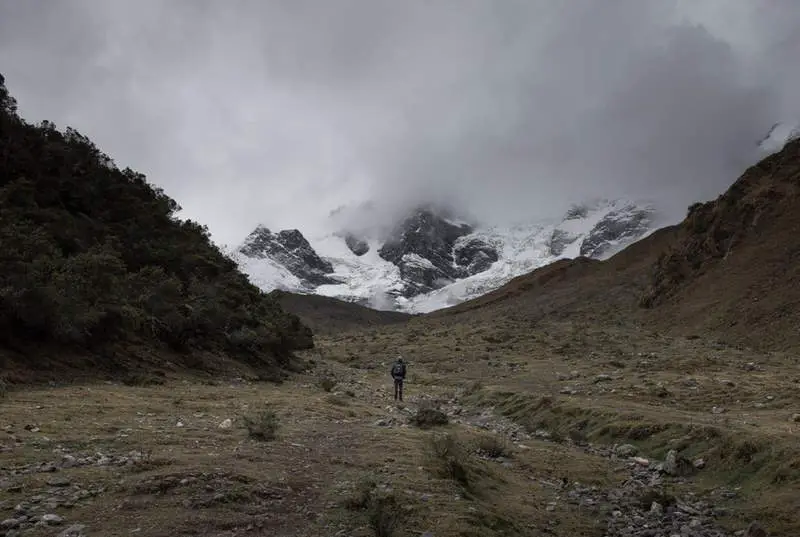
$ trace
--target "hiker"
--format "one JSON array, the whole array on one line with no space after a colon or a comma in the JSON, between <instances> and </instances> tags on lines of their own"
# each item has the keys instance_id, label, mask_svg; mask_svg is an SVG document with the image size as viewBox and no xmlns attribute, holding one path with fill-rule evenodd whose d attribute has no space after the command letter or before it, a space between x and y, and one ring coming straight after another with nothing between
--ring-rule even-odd
<instances>
[{"instance_id":1,"label":"hiker","mask_svg":"<svg viewBox=\"0 0 800 537\"><path fill-rule=\"evenodd\" d=\"M406 374L406 365L403 361L402 357L398 356L396 361L393 364L390 373L394 381L394 399L402 401L403 399L403 384Z\"/></svg>"}]
</instances>

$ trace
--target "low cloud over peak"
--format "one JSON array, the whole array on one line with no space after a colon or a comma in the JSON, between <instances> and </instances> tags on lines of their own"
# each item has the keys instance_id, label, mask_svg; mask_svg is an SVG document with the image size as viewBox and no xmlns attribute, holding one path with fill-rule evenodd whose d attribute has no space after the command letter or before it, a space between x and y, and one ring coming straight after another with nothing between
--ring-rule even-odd
<instances>
[{"instance_id":1,"label":"low cloud over peak","mask_svg":"<svg viewBox=\"0 0 800 537\"><path fill-rule=\"evenodd\" d=\"M759 156L757 142L774 123L799 114L800 77L796 74L800 12L793 0L733 4L716 0L507 1L459 0L392 2L388 0L294 1L149 1L140 2L73 0L58 3L0 1L0 67L26 118L73 125L120 163L142 171L180 202L188 216L208 223L217 241L238 242L260 221L272 228L328 226L330 210L374 199L387 210L375 211L377 222L408 207L431 202L454 206L485 220L552 214L579 200L600 196L653 197L679 215L690 201L716 196Z\"/></svg>"}]
</instances>

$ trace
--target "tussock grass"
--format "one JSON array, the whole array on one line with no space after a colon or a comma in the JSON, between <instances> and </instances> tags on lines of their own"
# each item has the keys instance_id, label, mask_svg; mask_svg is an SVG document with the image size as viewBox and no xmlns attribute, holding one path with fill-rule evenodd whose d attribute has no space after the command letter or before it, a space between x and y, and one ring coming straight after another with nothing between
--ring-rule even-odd
<instances>
[{"instance_id":1,"label":"tussock grass","mask_svg":"<svg viewBox=\"0 0 800 537\"><path fill-rule=\"evenodd\" d=\"M244 416L242 420L250 438L260 441L269 441L274 440L277 436L277 431L279 427L278 417L273 410L266 409L255 415L249 416Z\"/></svg>"}]
</instances>

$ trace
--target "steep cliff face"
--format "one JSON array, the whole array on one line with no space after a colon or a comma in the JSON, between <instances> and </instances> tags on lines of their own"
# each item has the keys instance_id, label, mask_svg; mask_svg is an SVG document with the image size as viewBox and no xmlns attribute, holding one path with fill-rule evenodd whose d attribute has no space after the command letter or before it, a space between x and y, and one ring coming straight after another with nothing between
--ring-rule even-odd
<instances>
[{"instance_id":1,"label":"steep cliff face","mask_svg":"<svg viewBox=\"0 0 800 537\"><path fill-rule=\"evenodd\" d=\"M488 269L492 262L498 260L498 253L492 246L478 238L465 239L474 229L466 223L455 223L428 210L421 210L404 220L395 230L379 251L381 257L399 267L401 276L406 284L401 293L406 298L439 289L455 281Z\"/></svg>"},{"instance_id":2,"label":"steep cliff face","mask_svg":"<svg viewBox=\"0 0 800 537\"><path fill-rule=\"evenodd\" d=\"M299 230L283 230L275 234L263 226L258 226L247 238L239 250L241 254L251 258L269 258L287 269L293 275L310 287L335 283L339 282L328 275L334 272L331 263L321 258Z\"/></svg>"}]
</instances>

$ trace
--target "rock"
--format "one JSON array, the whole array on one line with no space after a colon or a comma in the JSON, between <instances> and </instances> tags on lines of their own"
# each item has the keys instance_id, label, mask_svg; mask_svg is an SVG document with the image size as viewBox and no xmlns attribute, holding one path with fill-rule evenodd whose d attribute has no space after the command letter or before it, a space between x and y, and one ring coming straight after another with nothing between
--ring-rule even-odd
<instances>
[{"instance_id":1,"label":"rock","mask_svg":"<svg viewBox=\"0 0 800 537\"><path fill-rule=\"evenodd\" d=\"M800 423L800 413L796 413L792 415L790 421L797 423Z\"/></svg>"},{"instance_id":2,"label":"rock","mask_svg":"<svg viewBox=\"0 0 800 537\"><path fill-rule=\"evenodd\" d=\"M635 456L638 452L638 448L630 444L624 444L616 447L615 451L616 457L627 458Z\"/></svg>"},{"instance_id":3,"label":"rock","mask_svg":"<svg viewBox=\"0 0 800 537\"><path fill-rule=\"evenodd\" d=\"M664 512L663 506L659 503L654 501L651 505L650 510L650 514L654 515L655 516L663 516Z\"/></svg>"},{"instance_id":4,"label":"rock","mask_svg":"<svg viewBox=\"0 0 800 537\"><path fill-rule=\"evenodd\" d=\"M62 466L66 468L70 468L76 465L77 461L75 457L67 454L62 457Z\"/></svg>"},{"instance_id":5,"label":"rock","mask_svg":"<svg viewBox=\"0 0 800 537\"><path fill-rule=\"evenodd\" d=\"M695 469L693 465L686 459L678 455L677 451L673 449L669 451L663 464L662 469L664 473L673 476L684 476L691 475Z\"/></svg>"},{"instance_id":6,"label":"rock","mask_svg":"<svg viewBox=\"0 0 800 537\"><path fill-rule=\"evenodd\" d=\"M218 427L221 429L228 429L232 428L233 423L231 419L227 418L221 422Z\"/></svg>"},{"instance_id":7,"label":"rock","mask_svg":"<svg viewBox=\"0 0 800 537\"><path fill-rule=\"evenodd\" d=\"M705 468L706 464L706 461L702 458L698 458L693 462L693 466L697 469L699 470Z\"/></svg>"},{"instance_id":8,"label":"rock","mask_svg":"<svg viewBox=\"0 0 800 537\"><path fill-rule=\"evenodd\" d=\"M638 465L642 466L647 467L650 465L650 461L648 459L641 457L633 457L630 459Z\"/></svg>"},{"instance_id":9,"label":"rock","mask_svg":"<svg viewBox=\"0 0 800 537\"><path fill-rule=\"evenodd\" d=\"M85 532L86 526L81 524L70 525L67 529L58 534L58 537L85 537Z\"/></svg>"},{"instance_id":10,"label":"rock","mask_svg":"<svg viewBox=\"0 0 800 537\"><path fill-rule=\"evenodd\" d=\"M598 374L600 375L596 375L593 381L595 383L603 382L607 382L612 380L611 376L607 374Z\"/></svg>"},{"instance_id":11,"label":"rock","mask_svg":"<svg viewBox=\"0 0 800 537\"><path fill-rule=\"evenodd\" d=\"M0 523L0 528L7 530L10 529L14 529L20 526L21 522L15 518L12 518L4 520Z\"/></svg>"},{"instance_id":12,"label":"rock","mask_svg":"<svg viewBox=\"0 0 800 537\"><path fill-rule=\"evenodd\" d=\"M268 258L281 265L312 289L320 285L341 283L330 276L335 270L330 262L320 257L300 231L296 229L283 230L274 235L267 227L260 225L246 238L244 245L238 250L244 255L251 258Z\"/></svg>"},{"instance_id":13,"label":"rock","mask_svg":"<svg viewBox=\"0 0 800 537\"><path fill-rule=\"evenodd\" d=\"M595 225L581 243L580 248L580 256L598 258L621 241L632 240L642 235L650 228L654 216L653 207L638 207L632 204L629 204L609 212Z\"/></svg>"},{"instance_id":14,"label":"rock","mask_svg":"<svg viewBox=\"0 0 800 537\"><path fill-rule=\"evenodd\" d=\"M42 522L47 525L59 525L65 522L63 518L55 514L46 514L41 517Z\"/></svg>"},{"instance_id":15,"label":"rock","mask_svg":"<svg viewBox=\"0 0 800 537\"><path fill-rule=\"evenodd\" d=\"M345 237L345 242L348 248L357 256L361 256L365 254L369 251L369 244L365 240L358 238L349 232Z\"/></svg>"},{"instance_id":16,"label":"rock","mask_svg":"<svg viewBox=\"0 0 800 537\"><path fill-rule=\"evenodd\" d=\"M715 414L721 414L726 412L726 411L723 407L719 407L715 406L713 407L712 408L712 413Z\"/></svg>"},{"instance_id":17,"label":"rock","mask_svg":"<svg viewBox=\"0 0 800 537\"><path fill-rule=\"evenodd\" d=\"M47 479L47 484L52 487L67 487L71 485L71 481L67 478L63 476L56 476L48 480Z\"/></svg>"}]
</instances>

